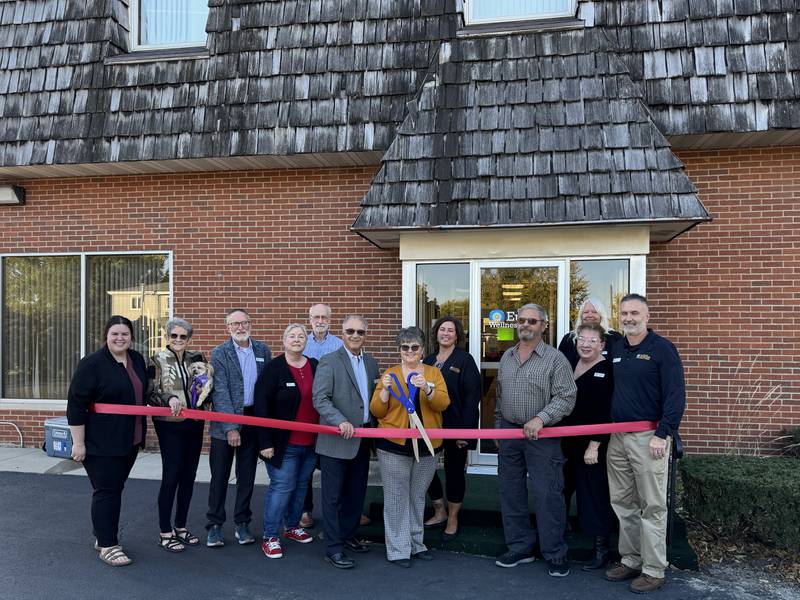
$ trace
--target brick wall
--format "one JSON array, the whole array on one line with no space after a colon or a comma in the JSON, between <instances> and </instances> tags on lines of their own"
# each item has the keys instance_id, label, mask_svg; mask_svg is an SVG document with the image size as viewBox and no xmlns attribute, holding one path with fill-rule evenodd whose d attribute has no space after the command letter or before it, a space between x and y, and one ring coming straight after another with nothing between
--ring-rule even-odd
<instances>
[{"instance_id":1,"label":"brick wall","mask_svg":"<svg viewBox=\"0 0 800 600\"><path fill-rule=\"evenodd\" d=\"M23 207L5 207L0 213L0 252L152 251L173 250L174 314L188 319L196 328L192 347L207 352L228 337L223 315L229 307L245 306L253 316L253 335L280 352L280 337L288 322L306 322L310 304L324 300L334 307L334 331L340 330L340 319L347 313L360 312L371 321L367 345L382 365L397 355L388 349L401 320L401 270L396 251L381 251L348 229L358 214L359 203L374 174L374 168L355 168L83 178L24 181L28 203ZM39 423L52 413L15 413L14 420L25 429L26 446L40 444L43 435ZM0 426L0 443L17 443L18 436L9 426Z\"/></svg>"},{"instance_id":2,"label":"brick wall","mask_svg":"<svg viewBox=\"0 0 800 600\"><path fill-rule=\"evenodd\" d=\"M244 172L25 181L28 205L0 210L0 252L40 252L154 250L173 250L175 314L188 318L196 327L194 346L206 352L227 337L222 314L231 305L247 306L254 314L253 334L278 350L280 335L288 321L304 321L309 304L323 299L333 304L335 321L346 312L363 312L371 321L369 347L384 365L394 358L390 338L400 323L400 265L395 251L381 251L347 230L357 214L358 204L374 172L371 168L358 169ZM655 244L648 260L648 294L653 302L653 327L677 343L687 367L688 405L682 433L691 452L774 451L782 427L800 424L800 371L795 363L799 342L790 326L798 293L797 271L800 266L800 208L794 197L800 189L800 148L689 152L679 154L714 219L667 244ZM14 413L0 410L0 420L12 417L24 430L26 445L37 445L42 439L41 421L53 413L39 412ZM17 437L12 428L0 425L0 443L16 443Z\"/></svg>"},{"instance_id":3,"label":"brick wall","mask_svg":"<svg viewBox=\"0 0 800 600\"><path fill-rule=\"evenodd\" d=\"M789 425L800 426L800 370L798 364L800 341L792 326L800 293L800 205L796 197L800 188L800 147L680 152L690 177L699 189L701 200L714 219L667 244L655 244L648 260L648 295L653 301L653 322L656 329L676 342L686 364L688 403L682 434L692 452L728 452L736 449L750 454L776 451L781 430Z\"/></svg>"}]
</instances>

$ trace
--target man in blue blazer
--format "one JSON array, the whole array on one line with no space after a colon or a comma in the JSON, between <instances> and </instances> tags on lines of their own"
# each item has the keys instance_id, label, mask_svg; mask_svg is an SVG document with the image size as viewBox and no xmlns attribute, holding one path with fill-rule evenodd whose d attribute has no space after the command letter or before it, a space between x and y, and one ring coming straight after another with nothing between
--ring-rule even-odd
<instances>
[{"instance_id":1,"label":"man in blue blazer","mask_svg":"<svg viewBox=\"0 0 800 600\"><path fill-rule=\"evenodd\" d=\"M363 508L369 471L370 447L368 441L353 437L354 427L370 426L369 403L379 375L378 365L374 358L362 350L367 328L366 320L357 314L345 318L342 327L344 346L321 358L314 378L313 391L313 403L320 416L320 424L336 426L340 435L321 435L317 437L316 451L320 455L321 489L327 562L336 568L349 569L356 564L344 551L364 552L369 549L355 538Z\"/></svg>"},{"instance_id":2,"label":"man in blue blazer","mask_svg":"<svg viewBox=\"0 0 800 600\"><path fill-rule=\"evenodd\" d=\"M232 423L211 422L209 430L211 441L209 460L211 473L207 519L207 547L220 547L224 545L222 526L226 520L225 501L233 460L235 455L237 489L234 520L235 524L235 536L239 544L251 544L256 540L249 527L252 515L250 504L258 459L258 434L256 428ZM239 415L253 415L253 403L254 389L257 377L271 356L268 346L250 338L251 318L245 309L231 309L226 316L226 326L231 338L211 351L214 374L213 411Z\"/></svg>"}]
</instances>

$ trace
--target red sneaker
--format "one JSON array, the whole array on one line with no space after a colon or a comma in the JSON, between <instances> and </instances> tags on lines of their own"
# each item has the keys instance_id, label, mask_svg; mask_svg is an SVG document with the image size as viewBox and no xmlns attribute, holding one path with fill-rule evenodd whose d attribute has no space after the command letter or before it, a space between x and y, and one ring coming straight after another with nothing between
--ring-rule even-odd
<instances>
[{"instance_id":1,"label":"red sneaker","mask_svg":"<svg viewBox=\"0 0 800 600\"><path fill-rule=\"evenodd\" d=\"M273 559L279 559L283 557L282 547L278 537L270 537L262 540L261 546L262 550L266 557Z\"/></svg>"},{"instance_id":2,"label":"red sneaker","mask_svg":"<svg viewBox=\"0 0 800 600\"><path fill-rule=\"evenodd\" d=\"M284 538L292 540L301 543L309 543L313 541L313 537L308 533L306 532L304 528L298 527L297 528L287 529L284 533Z\"/></svg>"}]
</instances>

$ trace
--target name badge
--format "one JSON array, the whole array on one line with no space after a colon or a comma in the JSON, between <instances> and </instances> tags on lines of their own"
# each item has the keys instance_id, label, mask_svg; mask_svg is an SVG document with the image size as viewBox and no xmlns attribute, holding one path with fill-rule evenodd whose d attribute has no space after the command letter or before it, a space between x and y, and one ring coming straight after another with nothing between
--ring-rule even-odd
<instances>
[{"instance_id":1,"label":"name badge","mask_svg":"<svg viewBox=\"0 0 800 600\"><path fill-rule=\"evenodd\" d=\"M456 366L452 366L448 369L451 371L455 373L459 373L461 372L460 368L454 367Z\"/></svg>"},{"instance_id":2,"label":"name badge","mask_svg":"<svg viewBox=\"0 0 800 600\"><path fill-rule=\"evenodd\" d=\"M612 361L613 363L617 363L621 362L621 358L619 357L615 358L614 357Z\"/></svg>"},{"instance_id":3,"label":"name badge","mask_svg":"<svg viewBox=\"0 0 800 600\"><path fill-rule=\"evenodd\" d=\"M605 377L605 373L599 372L595 372L594 375L594 377L603 378Z\"/></svg>"},{"instance_id":4,"label":"name badge","mask_svg":"<svg viewBox=\"0 0 800 600\"><path fill-rule=\"evenodd\" d=\"M264 362L265 359L261 357L257 357L254 359L258 362Z\"/></svg>"},{"instance_id":5,"label":"name badge","mask_svg":"<svg viewBox=\"0 0 800 600\"><path fill-rule=\"evenodd\" d=\"M296 384L293 382L287 382L286 385L286 387L296 387Z\"/></svg>"},{"instance_id":6,"label":"name badge","mask_svg":"<svg viewBox=\"0 0 800 600\"><path fill-rule=\"evenodd\" d=\"M637 354L636 357L637 359L646 360L651 360L651 356L647 354Z\"/></svg>"}]
</instances>

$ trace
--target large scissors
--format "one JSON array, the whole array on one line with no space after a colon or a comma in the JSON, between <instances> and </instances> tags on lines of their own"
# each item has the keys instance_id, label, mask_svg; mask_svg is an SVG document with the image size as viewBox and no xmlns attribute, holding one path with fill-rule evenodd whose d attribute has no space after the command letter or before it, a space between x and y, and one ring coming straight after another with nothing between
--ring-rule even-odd
<instances>
[{"instance_id":1,"label":"large scissors","mask_svg":"<svg viewBox=\"0 0 800 600\"><path fill-rule=\"evenodd\" d=\"M419 389L411 383L412 378L419 374L416 372L411 372L407 379L407 384L408 396L404 391L397 376L393 373L389 373L396 385L398 390L399 396L393 391L391 386L387 387L389 393L405 407L409 415L409 428L416 428L425 442L432 456L435 454L433 446L429 437L415 409L415 402ZM419 463L419 457L418 440L415 438L411 438L411 442L415 457Z\"/></svg>"}]
</instances>

